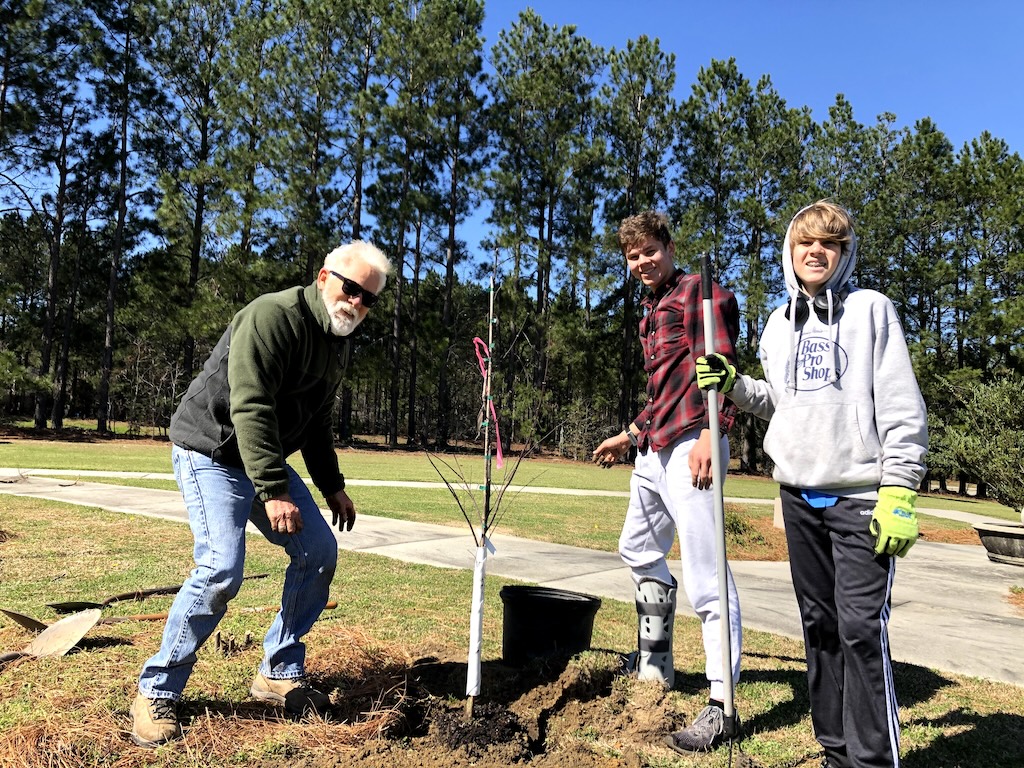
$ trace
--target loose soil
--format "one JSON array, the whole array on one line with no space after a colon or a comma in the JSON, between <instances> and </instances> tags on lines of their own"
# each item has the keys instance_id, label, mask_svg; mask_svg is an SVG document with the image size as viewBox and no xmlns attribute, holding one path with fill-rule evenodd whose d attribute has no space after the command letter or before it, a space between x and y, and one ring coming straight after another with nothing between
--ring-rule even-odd
<instances>
[{"instance_id":1,"label":"loose soil","mask_svg":"<svg viewBox=\"0 0 1024 768\"><path fill-rule=\"evenodd\" d=\"M373 737L349 749L314 749L312 754L297 750L289 756L289 768L438 768L491 767L520 765L535 768L639 768L650 764L653 756L667 761L672 753L660 744L663 736L684 725L685 716L658 685L638 682L619 674L620 659L614 654L591 654L570 662L566 657L536 660L523 667L489 663L482 682L483 695L473 702L471 717L467 715L465 692L466 661L434 656L421 656L409 665L405 682L407 687L400 703L390 711L388 724ZM276 758L247 764L256 768L279 768Z\"/></svg>"},{"instance_id":2,"label":"loose soil","mask_svg":"<svg viewBox=\"0 0 1024 768\"><path fill-rule=\"evenodd\" d=\"M484 664L481 695L473 701L472 716L466 716L466 660L430 653L412 658L399 648L382 646L363 632L338 627L306 664L313 683L330 694L334 708L328 719L289 720L277 708L249 699L235 705L205 693L188 693L178 712L185 728L185 738L154 751L134 747L127 738L130 725L126 711L132 692L123 692L124 711L112 712L65 690L66 714L0 732L0 766L11 768L193 765L190 756L203 755L200 765L243 765L252 768L420 768L490 768L518 765L534 768L626 768L670 764L674 753L660 744L664 735L683 726L694 714L679 693L667 693L656 683L640 682L622 674L619 654L597 650L574 657L546 657L517 667L493 660ZM17 668L9 665L0 675L10 684ZM743 755L739 765L757 766ZM97 650L86 640L83 651Z\"/></svg>"}]
</instances>

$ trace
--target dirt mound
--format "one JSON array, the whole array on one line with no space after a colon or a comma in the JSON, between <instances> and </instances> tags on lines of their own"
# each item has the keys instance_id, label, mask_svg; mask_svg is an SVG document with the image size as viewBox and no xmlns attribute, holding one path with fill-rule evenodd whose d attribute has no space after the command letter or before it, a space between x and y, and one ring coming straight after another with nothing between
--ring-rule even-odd
<instances>
[{"instance_id":1,"label":"dirt mound","mask_svg":"<svg viewBox=\"0 0 1024 768\"><path fill-rule=\"evenodd\" d=\"M574 657L550 657L515 667L493 659L482 664L481 693L467 708L465 658L447 649L415 657L400 647L382 643L363 631L339 626L326 628L306 666L312 683L330 696L334 708L327 719L293 720L278 708L246 697L237 701L196 682L178 707L185 737L155 753L134 747L128 740L127 703L131 701L133 681L109 666L93 679L92 689L63 691L61 713L0 732L0 764L7 768L114 766L121 768L156 765L191 765L188 755L202 755L209 766L243 763L251 768L279 768L284 757L289 768L459 768L521 765L540 768L637 768L648 763L641 755L662 750L659 739L684 720L658 684L638 682L621 674L621 657L613 652L589 651ZM0 685L18 686L9 668ZM125 710L109 709L110 701L124 702ZM259 648L240 651L238 657L259 654Z\"/></svg>"},{"instance_id":2,"label":"dirt mound","mask_svg":"<svg viewBox=\"0 0 1024 768\"><path fill-rule=\"evenodd\" d=\"M587 652L571 659L564 657L535 660L524 666L510 666L498 661L484 663L481 696L472 701L472 715L468 715L465 696L465 661L428 654L408 663L402 693L385 722L376 716L377 738L368 738L367 726L349 721L361 734L362 744L332 726L334 750L327 751L311 744L289 753L289 765L295 768L428 768L492 768L517 765L544 768L637 768L648 763L640 754L659 750L660 738L683 721L660 686L621 676L621 657L610 652ZM271 768L271 762L249 762L258 768Z\"/></svg>"},{"instance_id":3,"label":"dirt mound","mask_svg":"<svg viewBox=\"0 0 1024 768\"><path fill-rule=\"evenodd\" d=\"M413 666L413 679L429 706L424 707L420 728L425 734L412 740L413 762L393 762L401 757L388 748L383 765L480 766L530 765L539 768L562 766L569 768L639 767L642 763L637 751L649 748L682 721L659 685L638 682L621 675L621 659L616 653L588 652L574 658L547 658L520 667L494 662L485 665L482 688L487 697L474 703L472 717L467 717L464 699L455 698L464 686L465 664L437 659L421 660ZM365 753L357 764L368 768L375 765Z\"/></svg>"}]
</instances>

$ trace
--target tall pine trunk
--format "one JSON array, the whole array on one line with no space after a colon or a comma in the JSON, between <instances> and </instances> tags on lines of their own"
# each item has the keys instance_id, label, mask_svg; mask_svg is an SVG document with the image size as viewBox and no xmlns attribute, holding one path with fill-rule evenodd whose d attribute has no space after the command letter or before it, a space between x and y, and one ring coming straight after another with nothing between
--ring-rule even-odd
<instances>
[{"instance_id":1,"label":"tall pine trunk","mask_svg":"<svg viewBox=\"0 0 1024 768\"><path fill-rule=\"evenodd\" d=\"M50 372L56 317L59 269L61 260L65 213L67 201L68 171L67 162L67 131L62 127L60 149L58 153L58 182L55 200L52 231L50 238L46 307L39 367L38 371L40 378L45 378ZM49 393L41 391L36 394L35 403L34 425L39 431L47 427L47 399L52 399L53 391Z\"/></svg>"},{"instance_id":2,"label":"tall pine trunk","mask_svg":"<svg viewBox=\"0 0 1024 768\"><path fill-rule=\"evenodd\" d=\"M119 146L119 179L116 195L117 217L112 246L110 269L106 301L105 330L100 382L98 387L97 432L104 433L109 432L110 388L113 369L116 293L118 288L119 272L123 254L125 228L127 216L128 144L128 129L130 106L130 82L133 41L130 22L126 27L124 53L123 92L121 104Z\"/></svg>"},{"instance_id":3,"label":"tall pine trunk","mask_svg":"<svg viewBox=\"0 0 1024 768\"><path fill-rule=\"evenodd\" d=\"M410 308L409 313L409 324L412 331L409 335L409 364L408 399L407 444L414 445L418 442L417 413L416 403L417 393L418 349L419 307L418 303L419 281L420 272L422 268L422 217L416 223L416 234L414 250L414 265L412 279Z\"/></svg>"}]
</instances>

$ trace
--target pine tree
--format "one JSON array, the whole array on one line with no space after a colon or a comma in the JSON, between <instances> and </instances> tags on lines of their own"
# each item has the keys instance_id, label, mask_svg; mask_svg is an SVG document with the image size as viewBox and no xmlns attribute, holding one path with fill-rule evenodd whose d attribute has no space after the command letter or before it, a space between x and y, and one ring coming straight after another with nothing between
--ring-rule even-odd
<instances>
[{"instance_id":1,"label":"pine tree","mask_svg":"<svg viewBox=\"0 0 1024 768\"><path fill-rule=\"evenodd\" d=\"M109 122L110 130L107 135L116 149L117 174L111 200L114 217L106 301L105 329L102 360L97 395L97 430L103 434L109 430L111 380L114 374L115 336L116 319L115 310L123 260L132 240L129 218L129 200L136 182L138 159L134 142L139 133L139 116L145 114L159 95L152 87L147 68L140 62L141 40L149 34L140 11L140 4L135 0L107 0L93 6L93 18L98 36L93 51L96 68L92 78L99 116Z\"/></svg>"},{"instance_id":2,"label":"pine tree","mask_svg":"<svg viewBox=\"0 0 1024 768\"><path fill-rule=\"evenodd\" d=\"M494 69L491 130L495 143L495 160L488 191L492 204L491 222L498 228L495 246L512 254L512 283L502 300L517 302L525 298L525 271L533 267L534 306L512 308L510 313L531 346L519 351L530 375L520 380L515 410L530 439L540 433L548 392L548 355L549 311L558 256L567 252L565 214L577 202L570 196L572 175L577 168L586 166L590 139L587 116L594 113L598 74L604 53L577 34L574 26L548 27L532 9L522 12L510 30L502 32L491 53ZM515 382L505 382L507 394L517 389Z\"/></svg>"},{"instance_id":3,"label":"pine tree","mask_svg":"<svg viewBox=\"0 0 1024 768\"><path fill-rule=\"evenodd\" d=\"M642 360L637 331L640 286L625 269L616 234L621 219L647 209L667 209L670 172L668 153L675 139L678 106L672 95L675 85L675 57L662 51L658 40L642 36L634 41L628 41L625 50L612 49L609 53L609 82L602 90L605 113L607 142L607 191L604 206L605 232L603 244L607 259L594 267L598 288L608 289L613 280L618 286L605 297L604 312L616 313L618 399L614 423L622 424L633 418L641 386ZM586 300L589 311L590 293L588 285Z\"/></svg>"},{"instance_id":4,"label":"pine tree","mask_svg":"<svg viewBox=\"0 0 1024 768\"><path fill-rule=\"evenodd\" d=\"M168 102L167 108L152 113L148 128L158 152L153 158L153 174L158 178L163 195L157 215L168 246L168 257L182 261L184 274L171 279L171 286L180 286L181 328L183 355L182 376L185 384L193 378L198 367L197 340L205 337L204 326L219 325L228 311L211 312L209 304L197 311L200 277L210 250L211 207L216 210L225 187L214 166L214 157L226 141L224 119L216 94L224 88L226 50L233 20L240 7L236 0L154 0L150 25L154 31L147 59Z\"/></svg>"}]
</instances>

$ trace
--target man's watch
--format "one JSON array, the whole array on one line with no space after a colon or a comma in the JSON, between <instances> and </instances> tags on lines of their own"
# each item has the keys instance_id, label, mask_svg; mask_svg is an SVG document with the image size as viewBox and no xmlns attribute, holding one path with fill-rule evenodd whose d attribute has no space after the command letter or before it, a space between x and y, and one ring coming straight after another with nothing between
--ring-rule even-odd
<instances>
[{"instance_id":1,"label":"man's watch","mask_svg":"<svg viewBox=\"0 0 1024 768\"><path fill-rule=\"evenodd\" d=\"M636 434L627 426L625 429L625 431L632 446L634 447L638 447L638 439Z\"/></svg>"}]
</instances>

